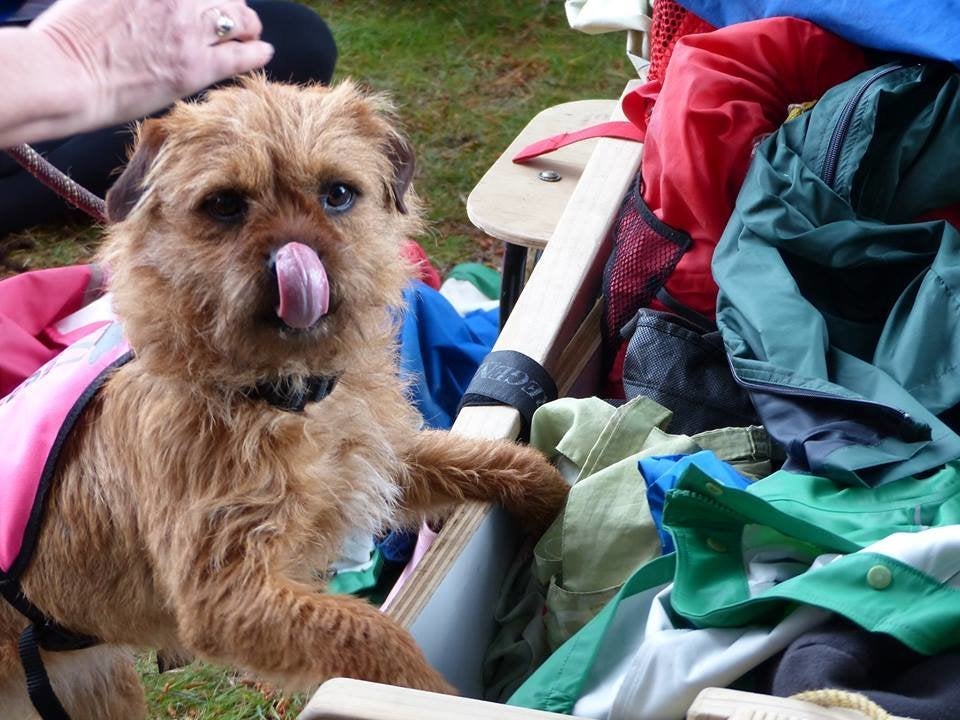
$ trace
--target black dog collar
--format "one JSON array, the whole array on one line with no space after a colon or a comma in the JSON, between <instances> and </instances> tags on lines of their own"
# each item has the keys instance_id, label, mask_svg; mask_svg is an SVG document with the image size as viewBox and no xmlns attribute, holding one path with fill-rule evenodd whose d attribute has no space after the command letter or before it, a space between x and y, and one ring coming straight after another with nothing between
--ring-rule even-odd
<instances>
[{"instance_id":1,"label":"black dog collar","mask_svg":"<svg viewBox=\"0 0 960 720\"><path fill-rule=\"evenodd\" d=\"M282 378L277 381L264 381L257 383L254 387L245 389L242 393L251 400L264 400L276 408L291 412L302 412L309 403L321 401L331 393L336 385L339 376L311 376L300 382L295 382L288 378Z\"/></svg>"}]
</instances>

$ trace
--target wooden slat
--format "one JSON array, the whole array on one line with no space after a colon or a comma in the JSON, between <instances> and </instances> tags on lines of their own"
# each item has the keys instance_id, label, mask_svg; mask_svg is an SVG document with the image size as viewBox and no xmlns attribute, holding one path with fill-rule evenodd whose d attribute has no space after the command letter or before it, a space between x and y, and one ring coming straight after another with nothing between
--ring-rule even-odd
<instances>
[{"instance_id":1,"label":"wooden slat","mask_svg":"<svg viewBox=\"0 0 960 720\"><path fill-rule=\"evenodd\" d=\"M570 720L570 716L512 707L476 700L454 697L354 680L334 679L321 686L301 715L299 720L486 720Z\"/></svg>"},{"instance_id":2,"label":"wooden slat","mask_svg":"<svg viewBox=\"0 0 960 720\"><path fill-rule=\"evenodd\" d=\"M601 330L603 303L601 299L597 299L593 307L566 347L558 360L555 378L561 397L566 395L571 387L584 371L591 359L599 352L601 343Z\"/></svg>"},{"instance_id":3,"label":"wooden slat","mask_svg":"<svg viewBox=\"0 0 960 720\"><path fill-rule=\"evenodd\" d=\"M521 164L512 163L512 159L520 149L538 140L603 122L608 119L616 104L613 99L569 102L546 109L533 118L485 174L470 193L466 204L467 214L473 224L491 237L532 248L542 248L550 238L596 145L596 140L583 141ZM550 183L540 180L537 175L546 169L560 174L561 181Z\"/></svg>"},{"instance_id":4,"label":"wooden slat","mask_svg":"<svg viewBox=\"0 0 960 720\"><path fill-rule=\"evenodd\" d=\"M557 378L561 357L598 298L603 267L610 250L609 230L639 166L643 146L632 142L607 138L599 140L561 217L553 234L493 349L523 352L538 362ZM489 512L489 506L470 502L461 507L449 518L434 547L428 552L386 612L407 627L412 625L455 561L468 540L477 530ZM516 439L520 426L518 412L510 408L468 407L460 413L451 432L478 437ZM624 119L618 105L611 119Z\"/></svg>"}]
</instances>

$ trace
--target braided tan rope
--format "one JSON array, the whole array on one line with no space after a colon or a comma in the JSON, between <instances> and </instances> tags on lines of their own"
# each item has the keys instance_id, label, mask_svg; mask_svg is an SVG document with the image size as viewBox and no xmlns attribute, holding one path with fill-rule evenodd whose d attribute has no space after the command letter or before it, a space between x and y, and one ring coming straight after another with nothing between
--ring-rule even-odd
<instances>
[{"instance_id":1,"label":"braided tan rope","mask_svg":"<svg viewBox=\"0 0 960 720\"><path fill-rule=\"evenodd\" d=\"M29 145L22 144L4 149L8 154L19 164L47 187L55 192L68 202L89 215L99 222L107 221L104 201L78 184L46 160Z\"/></svg>"},{"instance_id":2,"label":"braided tan rope","mask_svg":"<svg viewBox=\"0 0 960 720\"><path fill-rule=\"evenodd\" d=\"M862 694L834 689L823 689L803 692L792 695L790 699L808 702L826 708L839 708L855 710L862 713L872 720L890 720L891 715L877 704Z\"/></svg>"}]
</instances>

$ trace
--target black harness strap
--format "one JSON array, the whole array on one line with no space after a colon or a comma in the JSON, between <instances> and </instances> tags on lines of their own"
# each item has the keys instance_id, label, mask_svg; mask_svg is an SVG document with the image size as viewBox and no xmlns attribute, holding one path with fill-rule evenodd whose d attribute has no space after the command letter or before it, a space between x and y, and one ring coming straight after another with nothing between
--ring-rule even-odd
<instances>
[{"instance_id":1,"label":"black harness strap","mask_svg":"<svg viewBox=\"0 0 960 720\"><path fill-rule=\"evenodd\" d=\"M26 677L27 688L30 700L42 720L70 720L69 716L63 707L54 691L39 651L40 646L38 626L32 623L24 630L19 639L18 646L19 655Z\"/></svg>"},{"instance_id":2,"label":"black harness strap","mask_svg":"<svg viewBox=\"0 0 960 720\"><path fill-rule=\"evenodd\" d=\"M11 579L0 580L0 593L16 610L29 619L30 623L19 638L18 651L26 677L28 693L32 704L43 720L70 720L53 689L40 654L40 648L50 651L78 650L99 644L96 638L72 632L51 621L24 596L17 582Z\"/></svg>"},{"instance_id":3,"label":"black harness strap","mask_svg":"<svg viewBox=\"0 0 960 720\"><path fill-rule=\"evenodd\" d=\"M509 405L518 410L521 416L521 440L528 440L533 415L538 407L558 397L557 387L551 376L538 362L519 352L507 350L490 352L484 359L470 383L460 403L460 408L471 406Z\"/></svg>"}]
</instances>

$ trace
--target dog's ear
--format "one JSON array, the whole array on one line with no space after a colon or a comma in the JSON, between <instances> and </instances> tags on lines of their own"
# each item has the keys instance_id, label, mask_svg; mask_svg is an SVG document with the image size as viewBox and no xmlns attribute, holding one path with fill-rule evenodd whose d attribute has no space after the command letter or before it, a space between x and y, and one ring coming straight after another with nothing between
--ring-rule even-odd
<instances>
[{"instance_id":1,"label":"dog's ear","mask_svg":"<svg viewBox=\"0 0 960 720\"><path fill-rule=\"evenodd\" d=\"M412 147L407 139L399 134L390 134L387 153L393 167L394 174L389 189L389 193L397 210L403 214L407 214L408 208L404 199L413 178L415 167L415 159Z\"/></svg>"},{"instance_id":2,"label":"dog's ear","mask_svg":"<svg viewBox=\"0 0 960 720\"><path fill-rule=\"evenodd\" d=\"M148 119L141 126L135 151L120 176L107 193L106 198L107 219L110 224L124 220L143 194L143 181L159 151L162 144L166 137L166 130L160 120Z\"/></svg>"}]
</instances>

